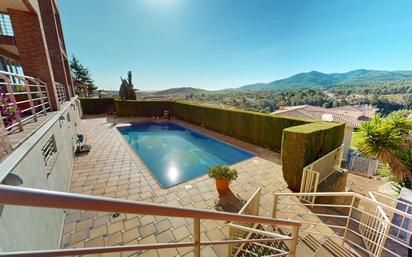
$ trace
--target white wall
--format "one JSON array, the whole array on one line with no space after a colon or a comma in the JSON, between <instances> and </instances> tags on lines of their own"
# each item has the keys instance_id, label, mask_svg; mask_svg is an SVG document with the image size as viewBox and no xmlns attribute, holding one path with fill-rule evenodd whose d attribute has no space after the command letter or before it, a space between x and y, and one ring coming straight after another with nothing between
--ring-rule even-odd
<instances>
[{"instance_id":1,"label":"white wall","mask_svg":"<svg viewBox=\"0 0 412 257\"><path fill-rule=\"evenodd\" d=\"M353 128L351 127L345 126L344 134L343 145L344 143L343 160L347 160L346 159L349 149L351 143Z\"/></svg>"},{"instance_id":2,"label":"white wall","mask_svg":"<svg viewBox=\"0 0 412 257\"><path fill-rule=\"evenodd\" d=\"M77 130L76 126L80 121L79 112L80 105L77 99L66 103L60 111L56 113L28 139L0 164L0 170L9 169L14 174L18 175L23 181L22 187L28 187L59 191L68 191L73 164L74 159L72 137ZM60 248L60 238L61 238L64 214L62 210L42 208L22 207L5 205L0 217L0 248L4 251L13 251L43 249L51 249ZM46 142L53 134L55 138L58 154L50 175L46 177L46 168L42 153L42 149ZM68 112L71 121L66 120ZM59 119L63 116L65 120Z\"/></svg>"}]
</instances>

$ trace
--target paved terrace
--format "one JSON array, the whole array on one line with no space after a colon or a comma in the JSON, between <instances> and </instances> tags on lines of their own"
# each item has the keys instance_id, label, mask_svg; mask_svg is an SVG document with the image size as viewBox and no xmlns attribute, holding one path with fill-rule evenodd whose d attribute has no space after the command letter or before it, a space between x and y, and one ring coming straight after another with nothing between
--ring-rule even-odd
<instances>
[{"instance_id":1,"label":"paved terrace","mask_svg":"<svg viewBox=\"0 0 412 257\"><path fill-rule=\"evenodd\" d=\"M167 189L162 189L143 162L122 138L109 118L98 116L90 116L80 121L79 130L87 135L88 139L87 143L93 145L90 153L75 159L70 192L159 203L177 206L211 209L215 209L215 202L218 198L213 179L209 179L206 175ZM158 217L121 214L117 217L110 213L102 213L85 211L71 210L66 215L62 244L63 248L106 246L126 244L140 244L191 241L193 230L192 219L172 218L167 216ZM289 192L283 179L279 154L181 121L175 121L182 124L255 153L258 156L233 165L239 172L239 178L231 184L231 188L243 198L248 199L258 187L262 187L261 198L260 215L271 216L273 204L273 192ZM228 237L228 228L224 223L207 220L201 220L202 240L220 240ZM153 256L193 256L192 248L154 250L142 253L136 252L105 254L100 256ZM227 246L202 248L202 257L227 256ZM131 120L117 119L118 124ZM186 184L193 187L189 190L185 189ZM324 232L324 225L318 232Z\"/></svg>"}]
</instances>

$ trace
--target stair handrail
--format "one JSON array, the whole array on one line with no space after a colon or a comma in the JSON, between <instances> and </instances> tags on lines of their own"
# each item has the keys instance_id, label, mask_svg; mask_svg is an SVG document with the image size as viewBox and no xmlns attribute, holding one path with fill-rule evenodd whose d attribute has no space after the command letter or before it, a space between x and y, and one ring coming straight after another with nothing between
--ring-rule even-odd
<instances>
[{"instance_id":1,"label":"stair handrail","mask_svg":"<svg viewBox=\"0 0 412 257\"><path fill-rule=\"evenodd\" d=\"M65 209L76 209L97 211L126 213L158 216L162 214L166 214L171 217L188 218L193 218L194 222L194 242L188 243L177 243L146 245L122 246L102 247L47 250L20 252L12 252L0 253L0 256L65 256L98 253L117 252L122 251L141 250L182 247L194 247L195 257L200 257L200 247L210 245L227 245L247 242L271 241L268 239L254 239L211 241L201 241L200 234L200 220L204 219L258 223L274 225L291 226L294 231L298 231L300 226L299 222L277 219L266 217L238 214L183 207L177 207L160 204L96 196L85 195L65 192L61 192L39 189L0 185L0 204ZM291 235L297 243L298 233ZM291 250L290 256L294 256L294 251Z\"/></svg>"},{"instance_id":2,"label":"stair handrail","mask_svg":"<svg viewBox=\"0 0 412 257\"><path fill-rule=\"evenodd\" d=\"M347 218L346 226L339 226L344 232L343 236L338 236L342 240L342 244L347 243L352 246L373 256L382 256L384 252L389 253L395 256L399 256L393 248L388 247L387 240L393 242L399 246L412 251L412 247L408 243L390 235L388 230L392 227L400 230L412 236L412 232L393 223L388 213L396 213L405 219L412 220L412 214L408 213L376 200L372 192L369 197L353 192L333 192L299 193L292 193L282 192L280 193L274 193L274 204L272 217L276 217L276 212L283 213L296 213L296 211L281 210L278 206L281 205L287 206L292 204L301 205L307 207L309 211L311 215L322 217L323 216L339 216L337 215L329 215L311 212L310 209L314 207L341 208L349 208L346 214L338 218ZM300 202L298 198L307 196L322 197L352 197L351 204L305 204ZM348 232L363 239L366 247L362 247L348 238ZM296 197L296 201L279 202L279 197ZM349 222L353 222L360 227L358 232L349 226ZM352 210L361 214L360 219L358 216L354 216ZM315 223L307 222L302 222L302 224L309 225ZM309 231L299 231L302 233L316 233ZM331 235L322 233L325 236L333 236ZM322 225L328 226L327 223ZM305 216L309 214L305 212Z\"/></svg>"}]
</instances>

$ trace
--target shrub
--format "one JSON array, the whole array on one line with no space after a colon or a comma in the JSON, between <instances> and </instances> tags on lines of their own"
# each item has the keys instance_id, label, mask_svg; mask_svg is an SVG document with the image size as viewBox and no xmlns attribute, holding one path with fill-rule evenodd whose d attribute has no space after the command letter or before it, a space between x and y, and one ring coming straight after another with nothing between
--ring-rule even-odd
<instances>
[{"instance_id":1,"label":"shrub","mask_svg":"<svg viewBox=\"0 0 412 257\"><path fill-rule=\"evenodd\" d=\"M319 122L315 123L292 127L283 130L282 149L281 153L283 176L292 191L299 191L300 187L303 170L305 166L318 159L341 145L343 140L345 124L343 123L334 123Z\"/></svg>"},{"instance_id":2,"label":"shrub","mask_svg":"<svg viewBox=\"0 0 412 257\"><path fill-rule=\"evenodd\" d=\"M111 110L114 110L114 99L112 98L80 98L81 107L84 114L101 114L106 113Z\"/></svg>"},{"instance_id":3,"label":"shrub","mask_svg":"<svg viewBox=\"0 0 412 257\"><path fill-rule=\"evenodd\" d=\"M209 168L208 174L209 178L213 178L217 180L221 180L230 182L236 179L238 176L237 170L233 169L228 168L230 167L224 166L213 166Z\"/></svg>"}]
</instances>

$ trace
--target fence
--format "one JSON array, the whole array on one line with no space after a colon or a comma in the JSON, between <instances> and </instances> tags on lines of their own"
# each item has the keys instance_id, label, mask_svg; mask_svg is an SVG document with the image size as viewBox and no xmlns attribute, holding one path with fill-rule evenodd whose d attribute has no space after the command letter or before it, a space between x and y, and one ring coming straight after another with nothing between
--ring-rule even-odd
<instances>
[{"instance_id":1,"label":"fence","mask_svg":"<svg viewBox=\"0 0 412 257\"><path fill-rule=\"evenodd\" d=\"M349 170L354 173L368 177L374 176L376 174L378 167L379 163L377 160L365 158L356 155L352 155L351 160L350 158Z\"/></svg>"}]
</instances>

